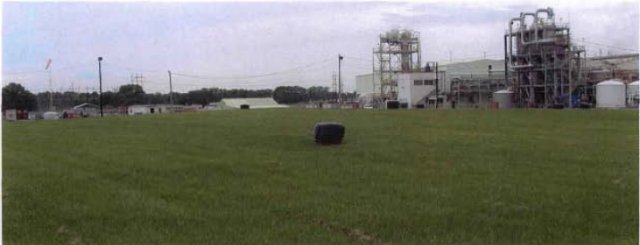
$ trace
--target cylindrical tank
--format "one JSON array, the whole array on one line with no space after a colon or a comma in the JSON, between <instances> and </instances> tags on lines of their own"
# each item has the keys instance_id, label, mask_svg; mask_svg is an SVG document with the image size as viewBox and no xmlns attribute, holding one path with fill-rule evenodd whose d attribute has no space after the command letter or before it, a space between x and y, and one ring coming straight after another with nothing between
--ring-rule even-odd
<instances>
[{"instance_id":1,"label":"cylindrical tank","mask_svg":"<svg viewBox=\"0 0 640 245\"><path fill-rule=\"evenodd\" d=\"M625 107L626 87L624 83L618 80L608 80L600 82L596 86L596 108L621 108Z\"/></svg>"},{"instance_id":2,"label":"cylindrical tank","mask_svg":"<svg viewBox=\"0 0 640 245\"><path fill-rule=\"evenodd\" d=\"M635 81L628 84L627 85L627 104L632 107L637 107L639 106L640 94L640 81Z\"/></svg>"},{"instance_id":3,"label":"cylindrical tank","mask_svg":"<svg viewBox=\"0 0 640 245\"><path fill-rule=\"evenodd\" d=\"M49 111L44 113L43 114L43 119L48 120L55 120L59 119L59 116L57 112L53 111Z\"/></svg>"},{"instance_id":4,"label":"cylindrical tank","mask_svg":"<svg viewBox=\"0 0 640 245\"><path fill-rule=\"evenodd\" d=\"M500 90L493 93L493 101L496 102L499 109L512 108L513 106L512 100L513 94L513 92L509 90Z\"/></svg>"}]
</instances>

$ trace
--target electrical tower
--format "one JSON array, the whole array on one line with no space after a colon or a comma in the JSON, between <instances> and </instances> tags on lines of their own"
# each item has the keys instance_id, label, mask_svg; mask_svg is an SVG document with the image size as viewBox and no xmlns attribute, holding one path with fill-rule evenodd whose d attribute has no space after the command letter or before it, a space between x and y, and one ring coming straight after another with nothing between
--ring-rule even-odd
<instances>
[{"instance_id":1,"label":"electrical tower","mask_svg":"<svg viewBox=\"0 0 640 245\"><path fill-rule=\"evenodd\" d=\"M141 87L139 88L143 88L144 78L145 77L141 74L131 74L130 83L130 84L135 85L137 85Z\"/></svg>"}]
</instances>

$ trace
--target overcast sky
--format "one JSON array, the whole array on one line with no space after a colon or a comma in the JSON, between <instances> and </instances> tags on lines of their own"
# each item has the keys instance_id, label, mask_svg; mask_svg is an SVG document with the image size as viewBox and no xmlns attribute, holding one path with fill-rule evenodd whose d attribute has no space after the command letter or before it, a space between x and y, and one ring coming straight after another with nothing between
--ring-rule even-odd
<instances>
[{"instance_id":1,"label":"overcast sky","mask_svg":"<svg viewBox=\"0 0 640 245\"><path fill-rule=\"evenodd\" d=\"M344 54L342 77L347 91L355 89L355 75L371 72L372 48L376 45L379 34L392 28L408 28L420 32L423 61L438 61L463 60L486 58L499 59L503 57L503 36L509 19L539 8L554 7L557 21L570 22L572 39L587 47L588 55L638 52L638 4L634 1L610 1L575 1L509 1L435 2L357 2L219 3L124 2L114 3L50 3L4 2L2 6L2 85L12 82L21 83L34 93L48 90L48 73L44 71L47 59L52 58L53 90L90 91L98 87L97 57L102 55L104 90L110 90L130 82L130 74L139 73L145 77L143 85L146 92L169 92L167 69L173 72L174 90L183 92L204 87L242 88L273 88L279 85L331 86L332 74L338 70L337 54Z\"/></svg>"}]
</instances>

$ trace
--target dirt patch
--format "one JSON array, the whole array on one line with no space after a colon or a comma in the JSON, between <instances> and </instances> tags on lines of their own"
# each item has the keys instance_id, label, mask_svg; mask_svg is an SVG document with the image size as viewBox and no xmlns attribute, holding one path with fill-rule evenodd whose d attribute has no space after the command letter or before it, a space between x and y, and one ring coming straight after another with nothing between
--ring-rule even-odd
<instances>
[{"instance_id":1,"label":"dirt patch","mask_svg":"<svg viewBox=\"0 0 640 245\"><path fill-rule=\"evenodd\" d=\"M313 224L318 225L331 232L335 233L339 233L344 235L348 237L349 239L360 243L378 245L392 245L393 243L388 241L384 241L378 238L374 235L363 230L358 228L353 228L340 225L339 224L315 218L316 219L307 219Z\"/></svg>"},{"instance_id":2,"label":"dirt patch","mask_svg":"<svg viewBox=\"0 0 640 245\"><path fill-rule=\"evenodd\" d=\"M57 234L66 238L69 239L69 244L72 245L84 245L84 244L80 235L66 227L65 225L61 225L56 231Z\"/></svg>"}]
</instances>

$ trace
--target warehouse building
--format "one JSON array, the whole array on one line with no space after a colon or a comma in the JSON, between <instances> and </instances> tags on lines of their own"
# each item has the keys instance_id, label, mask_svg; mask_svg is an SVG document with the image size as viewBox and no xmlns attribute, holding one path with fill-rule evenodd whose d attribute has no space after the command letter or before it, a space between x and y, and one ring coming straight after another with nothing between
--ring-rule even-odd
<instances>
[{"instance_id":1,"label":"warehouse building","mask_svg":"<svg viewBox=\"0 0 640 245\"><path fill-rule=\"evenodd\" d=\"M288 108L288 106L279 104L272 98L227 98L223 99L218 103L217 107L227 109L240 109L244 106L248 106L250 110L251 109L255 109L278 108Z\"/></svg>"},{"instance_id":2,"label":"warehouse building","mask_svg":"<svg viewBox=\"0 0 640 245\"><path fill-rule=\"evenodd\" d=\"M161 104L159 105L132 105L127 108L127 114L130 115L135 115L156 114L171 113L179 111L184 107L180 105L165 105Z\"/></svg>"}]
</instances>

